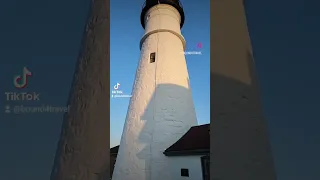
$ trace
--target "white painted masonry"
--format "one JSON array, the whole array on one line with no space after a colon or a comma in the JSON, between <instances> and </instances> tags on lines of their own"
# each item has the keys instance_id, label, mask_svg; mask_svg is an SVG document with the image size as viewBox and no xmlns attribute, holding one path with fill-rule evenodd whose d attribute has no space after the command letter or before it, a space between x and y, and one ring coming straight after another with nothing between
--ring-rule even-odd
<instances>
[{"instance_id":1,"label":"white painted masonry","mask_svg":"<svg viewBox=\"0 0 320 180\"><path fill-rule=\"evenodd\" d=\"M176 163L186 163L185 166L194 166L188 162L194 163L192 159L175 162L175 157L165 157L163 152L183 136L188 131L190 127L197 125L196 115L192 98L187 67L185 57L183 53L185 46L185 42L180 30L180 15L176 9L171 6L161 4L153 7L147 12L145 20L146 22L145 34L142 38L141 43L141 55L139 65L136 74L132 95L130 102L113 175L113 180L178 180L176 174L172 170ZM156 59L154 63L150 63L150 53L156 52Z\"/></svg>"},{"instance_id":2,"label":"white painted masonry","mask_svg":"<svg viewBox=\"0 0 320 180\"><path fill-rule=\"evenodd\" d=\"M172 179L175 180L203 180L202 171L201 160L201 156L172 156L174 157L169 157L172 163L171 162L171 167ZM182 168L190 170L189 171L189 177L181 177L181 170Z\"/></svg>"}]
</instances>

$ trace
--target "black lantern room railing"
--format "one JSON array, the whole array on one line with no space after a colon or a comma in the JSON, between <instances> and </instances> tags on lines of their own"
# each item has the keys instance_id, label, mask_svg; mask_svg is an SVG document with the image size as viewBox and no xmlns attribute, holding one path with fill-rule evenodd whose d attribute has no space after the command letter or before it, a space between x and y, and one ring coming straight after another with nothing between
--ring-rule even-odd
<instances>
[{"instance_id":1,"label":"black lantern room railing","mask_svg":"<svg viewBox=\"0 0 320 180\"><path fill-rule=\"evenodd\" d=\"M145 28L145 23L144 19L145 15L149 9L158 4L167 4L172 6L177 9L180 14L181 17L180 28L182 28L184 23L185 18L182 4L181 3L179 0L146 0L143 5L141 14L140 19L142 27Z\"/></svg>"}]
</instances>

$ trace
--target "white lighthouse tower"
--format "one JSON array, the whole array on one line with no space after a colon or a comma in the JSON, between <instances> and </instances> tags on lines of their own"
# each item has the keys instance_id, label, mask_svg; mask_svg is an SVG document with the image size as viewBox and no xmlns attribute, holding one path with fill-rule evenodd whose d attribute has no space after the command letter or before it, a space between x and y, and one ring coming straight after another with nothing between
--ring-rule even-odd
<instances>
[{"instance_id":1,"label":"white lighthouse tower","mask_svg":"<svg viewBox=\"0 0 320 180\"><path fill-rule=\"evenodd\" d=\"M147 0L141 14L141 23L145 31L140 43L141 55L139 65L137 71L132 94L124 127L120 145L112 177L112 180L174 180L171 171L171 159L167 157L163 154L164 150L168 148L184 135L188 131L190 127L197 125L196 115L192 98L186 61L184 53L186 44L180 30L184 23L184 14L182 6L178 0Z\"/></svg>"}]
</instances>

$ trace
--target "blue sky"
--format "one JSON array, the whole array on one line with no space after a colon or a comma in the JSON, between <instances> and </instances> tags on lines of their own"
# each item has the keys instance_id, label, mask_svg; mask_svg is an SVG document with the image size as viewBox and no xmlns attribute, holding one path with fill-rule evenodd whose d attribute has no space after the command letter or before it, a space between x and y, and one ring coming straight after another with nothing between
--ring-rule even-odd
<instances>
[{"instance_id":1,"label":"blue sky","mask_svg":"<svg viewBox=\"0 0 320 180\"><path fill-rule=\"evenodd\" d=\"M202 0L196 4L186 0L182 2L185 13L185 23L182 29L182 33L187 42L187 47L186 51L201 51L203 55L186 55L186 59L190 78L190 82L196 111L197 119L199 124L205 124L210 122L210 11L210 0ZM139 42L144 32L140 22L140 16L143 0L130 1L122 0L111 0L111 23L110 38L111 48L110 52L111 72L110 86L112 91L115 84L120 83L124 94L131 94L134 79L140 56ZM130 98L112 98L110 103L111 109L110 125L111 129L110 138L110 147L119 145L121 136ZM202 44L202 48L197 47L198 42Z\"/></svg>"}]
</instances>

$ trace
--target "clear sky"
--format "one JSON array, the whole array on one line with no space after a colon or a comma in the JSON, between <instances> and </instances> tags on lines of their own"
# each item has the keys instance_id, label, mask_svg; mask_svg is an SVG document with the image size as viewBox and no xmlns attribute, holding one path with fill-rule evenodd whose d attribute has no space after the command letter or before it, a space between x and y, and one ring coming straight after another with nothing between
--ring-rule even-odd
<instances>
[{"instance_id":1,"label":"clear sky","mask_svg":"<svg viewBox=\"0 0 320 180\"><path fill-rule=\"evenodd\" d=\"M182 29L182 33L185 38L187 43L187 47L186 51L201 51L203 55L186 55L186 59L190 78L190 83L196 111L197 119L199 124L205 124L210 122L210 35L210 0L201 0L195 4L191 1L185 0L182 1L185 13L185 23ZM140 56L139 42L144 32L140 22L140 16L144 0L129 1L125 0L111 0L111 29L110 33L111 53L110 57L111 65L111 75L110 86L113 91L113 86L120 82L121 88L124 94L131 94L134 79ZM110 142L111 147L119 145L121 136L130 98L112 98L110 104L111 108L110 127L111 127ZM202 44L202 48L197 47L198 42Z\"/></svg>"},{"instance_id":2,"label":"clear sky","mask_svg":"<svg viewBox=\"0 0 320 180\"><path fill-rule=\"evenodd\" d=\"M309 0L271 0L267 1L247 0L246 5L249 26L265 114L268 123L270 136L279 180L320 180L319 166L320 158L320 116L319 112L320 102L319 58L320 40L319 10L320 2ZM29 81L28 91L41 93L41 102L34 102L34 105L47 104L55 106L65 106L67 100L75 64L79 49L88 9L89 0L57 0L53 1L33 0L17 0L13 1L0 1L0 92L17 91L12 84L13 75L21 74L22 66L28 66L33 73L33 77ZM6 114L2 111L0 115L0 180L45 180L49 179L60 131L62 117L62 113L52 114L43 113L18 115ZM124 43L122 49L116 49L116 44L111 46L117 50L112 52L111 57L116 57L119 62L127 62L122 64L112 61L112 83L120 82L122 86L130 94L133 79L139 56L139 50L138 43L143 32L139 18L142 1L129 0L116 2L111 9L111 15L117 14L121 22L126 22L128 27L134 27L138 29L118 29L121 36L111 37L111 42L117 44L115 39L119 40L118 44ZM183 0L186 11L186 22L183 31L188 43L188 48L192 49L199 42L203 42L203 50L207 52L209 36L205 34L210 30L206 24L207 20L206 11L209 7L207 2ZM205 52L201 57L191 56L187 58L193 93L197 90L202 97L206 97L208 85L198 86L203 83L192 78L201 78L196 73L200 70L197 66L207 68ZM115 129L121 129L129 99L117 99L110 103L119 103L119 116L114 115L117 111L112 112L114 117L119 117L119 123L112 123ZM201 102L207 102L201 99L195 101L199 123L204 123L208 121L207 107L201 110ZM20 102L5 102L5 95L0 95L1 109L6 105L14 106ZM115 33L116 27L111 27L111 33ZM208 83L208 77L204 77L203 81ZM203 24L203 26L192 26L192 24ZM129 21L120 19L134 19ZM110 17L113 22L115 17Z\"/></svg>"}]
</instances>

